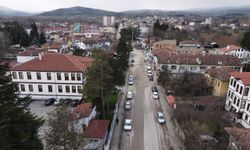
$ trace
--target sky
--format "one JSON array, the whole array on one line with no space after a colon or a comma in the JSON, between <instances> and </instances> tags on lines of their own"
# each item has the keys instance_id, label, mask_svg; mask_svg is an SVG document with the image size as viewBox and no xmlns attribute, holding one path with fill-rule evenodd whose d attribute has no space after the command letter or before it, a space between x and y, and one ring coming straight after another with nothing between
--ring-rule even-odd
<instances>
[{"instance_id":1,"label":"sky","mask_svg":"<svg viewBox=\"0 0 250 150\"><path fill-rule=\"evenodd\" d=\"M56 9L60 8L64 8L78 6L102 9L112 11L118 11L116 12L128 10L145 9L150 9L173 10L183 10L197 8L206 8L225 7L230 6L228 7L246 6L246 5L250 6L250 0L0 0L0 5L11 9L24 11L27 12L36 12L47 11Z\"/></svg>"}]
</instances>

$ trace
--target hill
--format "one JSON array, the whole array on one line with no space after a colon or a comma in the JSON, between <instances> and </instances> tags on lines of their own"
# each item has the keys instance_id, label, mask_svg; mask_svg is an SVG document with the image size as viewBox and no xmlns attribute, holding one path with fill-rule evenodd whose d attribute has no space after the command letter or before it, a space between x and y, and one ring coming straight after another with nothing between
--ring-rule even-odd
<instances>
[{"instance_id":1,"label":"hill","mask_svg":"<svg viewBox=\"0 0 250 150\"><path fill-rule=\"evenodd\" d=\"M99 16L110 15L114 15L117 13L109 11L108 11L97 9L95 9L83 7L77 6L79 7L63 8L54 10L42 13L37 15L38 16L59 16L57 17L66 16L77 16L82 15Z\"/></svg>"},{"instance_id":2,"label":"hill","mask_svg":"<svg viewBox=\"0 0 250 150\"><path fill-rule=\"evenodd\" d=\"M30 13L19 11L10 9L6 7L0 6L0 16L29 16L33 15Z\"/></svg>"}]
</instances>

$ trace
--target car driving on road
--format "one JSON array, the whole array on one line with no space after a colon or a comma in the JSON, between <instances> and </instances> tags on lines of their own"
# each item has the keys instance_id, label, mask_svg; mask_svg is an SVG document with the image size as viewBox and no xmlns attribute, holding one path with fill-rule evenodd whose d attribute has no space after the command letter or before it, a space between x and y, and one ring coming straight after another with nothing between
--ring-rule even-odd
<instances>
[{"instance_id":1,"label":"car driving on road","mask_svg":"<svg viewBox=\"0 0 250 150\"><path fill-rule=\"evenodd\" d=\"M132 129L132 119L125 119L124 126L124 130L127 131L131 131Z\"/></svg>"},{"instance_id":2,"label":"car driving on road","mask_svg":"<svg viewBox=\"0 0 250 150\"><path fill-rule=\"evenodd\" d=\"M165 119L164 116L162 112L157 112L156 116L157 114L157 121L161 124L165 123Z\"/></svg>"}]
</instances>

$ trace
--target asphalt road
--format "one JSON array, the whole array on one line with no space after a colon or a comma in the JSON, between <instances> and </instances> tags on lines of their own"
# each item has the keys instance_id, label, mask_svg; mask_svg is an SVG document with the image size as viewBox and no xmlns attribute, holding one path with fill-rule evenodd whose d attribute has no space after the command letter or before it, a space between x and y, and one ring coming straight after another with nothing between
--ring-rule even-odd
<instances>
[{"instance_id":1,"label":"asphalt road","mask_svg":"<svg viewBox=\"0 0 250 150\"><path fill-rule=\"evenodd\" d=\"M132 101L132 110L125 112L125 118L132 118L133 124L132 131L124 132L122 133L121 146L121 150L166 150L170 148L166 135L167 130L165 125L162 125L157 122L156 115L156 111L162 111L158 100L154 100L152 97L151 87L155 84L153 81L149 81L146 74L146 64L144 60L143 52L139 50L135 50L133 53L135 54L134 57L135 60L134 67L129 70L134 77L134 86L128 86L127 91L133 91L134 97Z\"/></svg>"}]
</instances>

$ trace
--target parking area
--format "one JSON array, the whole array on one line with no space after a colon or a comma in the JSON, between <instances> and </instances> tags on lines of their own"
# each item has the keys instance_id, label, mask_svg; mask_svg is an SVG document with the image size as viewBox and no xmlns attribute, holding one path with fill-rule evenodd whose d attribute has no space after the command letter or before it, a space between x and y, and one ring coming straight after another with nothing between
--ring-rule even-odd
<instances>
[{"instance_id":1,"label":"parking area","mask_svg":"<svg viewBox=\"0 0 250 150\"><path fill-rule=\"evenodd\" d=\"M40 117L43 117L45 120L47 117L49 112L53 111L55 107L56 106L51 105L53 106L46 106L44 105L44 101L32 101L29 106L31 112Z\"/></svg>"}]
</instances>

